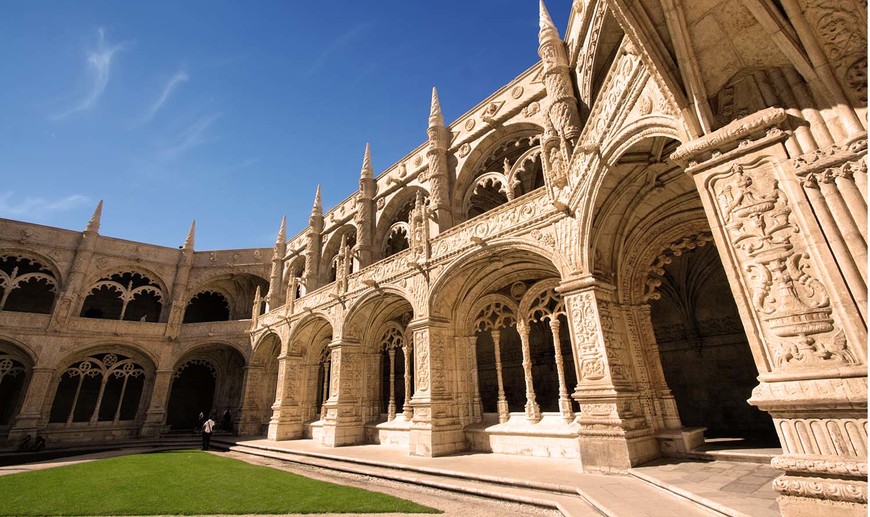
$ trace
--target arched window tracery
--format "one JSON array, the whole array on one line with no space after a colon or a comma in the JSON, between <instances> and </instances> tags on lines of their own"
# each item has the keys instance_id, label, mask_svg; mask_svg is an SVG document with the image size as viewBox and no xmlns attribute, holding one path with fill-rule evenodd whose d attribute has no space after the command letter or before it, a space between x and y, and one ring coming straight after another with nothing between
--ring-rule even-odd
<instances>
[{"instance_id":1,"label":"arched window tracery","mask_svg":"<svg viewBox=\"0 0 870 517\"><path fill-rule=\"evenodd\" d=\"M91 355L68 367L61 375L50 414L50 422L68 425L84 422L93 424L99 421L111 421L116 424L120 421L135 419L144 385L145 369L131 358L113 353Z\"/></svg>"},{"instance_id":2,"label":"arched window tracery","mask_svg":"<svg viewBox=\"0 0 870 517\"><path fill-rule=\"evenodd\" d=\"M10 423L15 412L21 394L24 387L28 369L19 357L15 355L0 352L0 427Z\"/></svg>"},{"instance_id":3,"label":"arched window tracery","mask_svg":"<svg viewBox=\"0 0 870 517\"><path fill-rule=\"evenodd\" d=\"M397 413L397 407L401 404L404 418L409 421L412 416L412 409L410 404L411 388L413 378L411 361L412 353L412 340L398 322L392 322L387 326L378 342L378 346L382 354L383 376L382 381L385 407L388 421L395 420ZM397 359L397 353L402 356ZM401 383L396 382L401 377Z\"/></svg>"},{"instance_id":4,"label":"arched window tracery","mask_svg":"<svg viewBox=\"0 0 870 517\"><path fill-rule=\"evenodd\" d=\"M487 158L483 161L465 193L463 200L463 209L468 219L473 218L545 185L541 161L541 150L540 145L541 135L525 133L521 136L511 138L494 149Z\"/></svg>"},{"instance_id":5,"label":"arched window tracery","mask_svg":"<svg viewBox=\"0 0 870 517\"><path fill-rule=\"evenodd\" d=\"M228 298L223 293L213 290L204 290L197 293L191 298L186 307L183 320L183 323L190 323L220 321L228 321L230 318L230 310Z\"/></svg>"},{"instance_id":6,"label":"arched window tracery","mask_svg":"<svg viewBox=\"0 0 870 517\"><path fill-rule=\"evenodd\" d=\"M159 320L164 293L159 285L141 273L131 272L123 272L104 277L91 286L82 307L81 316L93 318L156 322Z\"/></svg>"},{"instance_id":7,"label":"arched window tracery","mask_svg":"<svg viewBox=\"0 0 870 517\"><path fill-rule=\"evenodd\" d=\"M0 255L0 310L5 311L40 313L46 314L50 313L58 287L58 282L51 270L36 260L28 257L17 255Z\"/></svg>"}]
</instances>

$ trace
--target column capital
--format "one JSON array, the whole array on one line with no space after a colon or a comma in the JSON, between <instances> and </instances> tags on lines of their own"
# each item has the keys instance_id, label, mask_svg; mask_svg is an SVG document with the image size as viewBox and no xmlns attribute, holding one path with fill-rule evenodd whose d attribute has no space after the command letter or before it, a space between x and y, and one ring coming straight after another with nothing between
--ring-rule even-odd
<instances>
[{"instance_id":1,"label":"column capital","mask_svg":"<svg viewBox=\"0 0 870 517\"><path fill-rule=\"evenodd\" d=\"M591 274L587 274L567 279L563 279L559 285L555 289L556 292L563 295L573 294L577 292L592 290L609 293L616 292L616 287L612 284L599 277Z\"/></svg>"}]
</instances>

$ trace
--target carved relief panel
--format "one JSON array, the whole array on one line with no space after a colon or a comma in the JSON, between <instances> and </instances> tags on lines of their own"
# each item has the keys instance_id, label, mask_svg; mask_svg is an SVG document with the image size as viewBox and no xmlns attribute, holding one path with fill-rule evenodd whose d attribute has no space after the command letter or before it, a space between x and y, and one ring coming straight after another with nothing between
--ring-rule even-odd
<instances>
[{"instance_id":1,"label":"carved relief panel","mask_svg":"<svg viewBox=\"0 0 870 517\"><path fill-rule=\"evenodd\" d=\"M731 256L740 275L749 311L760 330L769 366L773 370L787 370L830 365L846 365L858 363L857 358L834 314L829 294L819 278L817 265L804 241L790 205L775 176L774 165L762 163L753 167L734 165L727 171L711 177L708 184Z\"/></svg>"}]
</instances>

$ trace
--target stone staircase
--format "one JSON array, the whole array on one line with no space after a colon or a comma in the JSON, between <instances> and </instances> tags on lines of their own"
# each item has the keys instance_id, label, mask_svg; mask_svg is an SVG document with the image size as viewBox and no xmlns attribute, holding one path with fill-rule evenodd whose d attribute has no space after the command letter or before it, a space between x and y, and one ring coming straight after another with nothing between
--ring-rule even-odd
<instances>
[{"instance_id":1,"label":"stone staircase","mask_svg":"<svg viewBox=\"0 0 870 517\"><path fill-rule=\"evenodd\" d=\"M212 440L216 447L239 453L274 459L294 464L310 466L335 472L360 475L446 491L526 504L556 510L567 516L618 516L645 517L730 515L720 507L713 509L635 476L610 476L580 473L566 468L569 463L575 470L578 463L557 462L558 469L546 471L551 465L545 459L489 454L479 454L440 458L437 467L414 465L414 460L402 461L401 452L373 445L312 450L308 439L289 442L267 442L263 440L229 440L217 438ZM472 469L466 468L471 462L476 466ZM303 442L307 442L308 447L298 447ZM509 470L512 475L498 475ZM524 475L533 473L542 474L537 476Z\"/></svg>"}]
</instances>

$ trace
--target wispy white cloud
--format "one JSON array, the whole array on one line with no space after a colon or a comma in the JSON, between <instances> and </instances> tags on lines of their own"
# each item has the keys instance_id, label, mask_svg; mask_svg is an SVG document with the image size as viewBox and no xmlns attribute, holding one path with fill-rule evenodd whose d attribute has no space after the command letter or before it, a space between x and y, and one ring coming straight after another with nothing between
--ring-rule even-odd
<instances>
[{"instance_id":1,"label":"wispy white cloud","mask_svg":"<svg viewBox=\"0 0 870 517\"><path fill-rule=\"evenodd\" d=\"M185 152L193 148L215 140L217 138L208 135L208 129L223 115L220 113L211 113L206 115L201 116L183 130L177 133L169 144L160 149L158 153L161 158L168 159L173 159L178 157Z\"/></svg>"},{"instance_id":2,"label":"wispy white cloud","mask_svg":"<svg viewBox=\"0 0 870 517\"><path fill-rule=\"evenodd\" d=\"M98 38L96 50L89 52L87 60L88 67L92 75L92 83L89 91L80 102L71 108L52 117L56 120L65 118L77 112L89 110L94 107L108 85L113 57L118 51L124 48L124 43L108 47L105 40L105 30L101 27L98 31Z\"/></svg>"},{"instance_id":3,"label":"wispy white cloud","mask_svg":"<svg viewBox=\"0 0 870 517\"><path fill-rule=\"evenodd\" d=\"M149 108L145 116L144 121L150 121L155 115L163 106L179 84L186 82L191 78L189 76L185 71L181 70L172 76L164 86L160 96Z\"/></svg>"},{"instance_id":4,"label":"wispy white cloud","mask_svg":"<svg viewBox=\"0 0 870 517\"><path fill-rule=\"evenodd\" d=\"M345 47L354 39L366 30L371 26L371 22L364 22L356 25L347 31L333 38L321 52L313 61L307 72L309 76L315 73L327 62L331 55Z\"/></svg>"},{"instance_id":5,"label":"wispy white cloud","mask_svg":"<svg viewBox=\"0 0 870 517\"><path fill-rule=\"evenodd\" d=\"M79 194L74 194L58 199L51 199L30 196L16 197L14 192L0 193L0 217L20 219L37 220L56 213L69 211L89 202L89 198Z\"/></svg>"}]
</instances>

